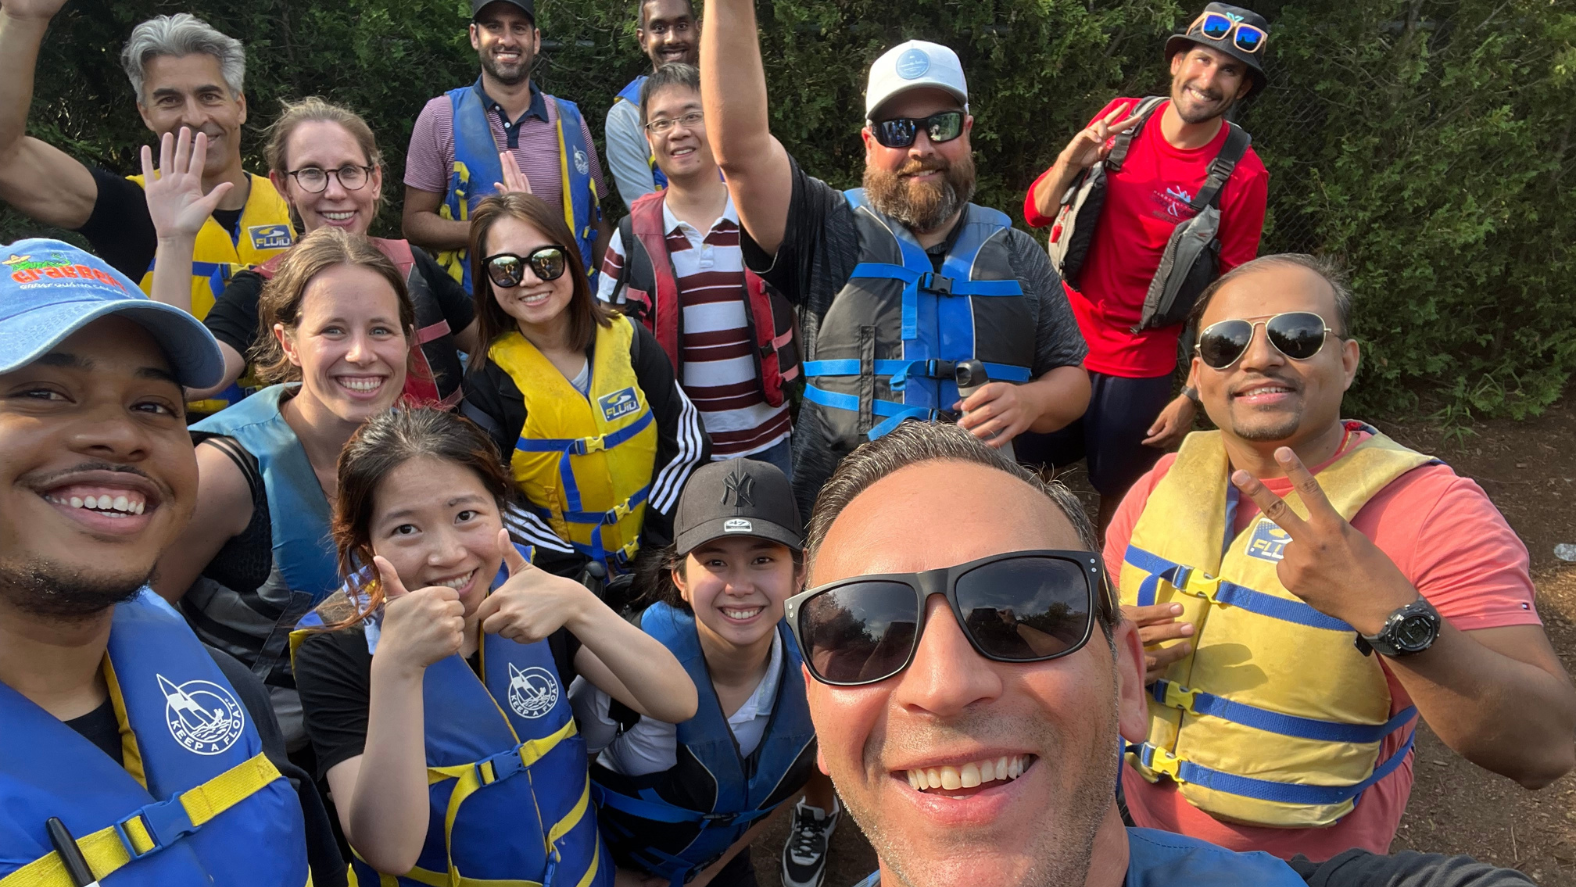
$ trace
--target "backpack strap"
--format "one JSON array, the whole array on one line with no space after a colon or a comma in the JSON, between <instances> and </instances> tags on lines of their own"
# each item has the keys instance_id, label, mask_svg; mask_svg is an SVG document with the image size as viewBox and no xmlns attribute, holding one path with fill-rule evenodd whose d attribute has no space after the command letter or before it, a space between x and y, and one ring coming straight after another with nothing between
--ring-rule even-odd
<instances>
[{"instance_id":1,"label":"backpack strap","mask_svg":"<svg viewBox=\"0 0 1576 887\"><path fill-rule=\"evenodd\" d=\"M666 353L677 374L682 366L682 308L679 301L678 282L667 250L664 211L665 192L654 192L636 201L632 206L630 216L634 238L643 248L648 258L655 285L650 295L653 317L648 325Z\"/></svg>"},{"instance_id":2,"label":"backpack strap","mask_svg":"<svg viewBox=\"0 0 1576 887\"><path fill-rule=\"evenodd\" d=\"M1139 103L1133 114L1141 119L1134 126L1116 136L1111 150L1104 161L1105 170L1108 174L1120 171L1131 144L1155 110L1162 103L1167 100L1165 96L1148 96Z\"/></svg>"},{"instance_id":3,"label":"backpack strap","mask_svg":"<svg viewBox=\"0 0 1576 887\"><path fill-rule=\"evenodd\" d=\"M1190 204L1195 213L1216 202L1224 185L1251 144L1251 137L1243 128L1227 120L1229 131L1225 144L1211 164L1205 181Z\"/></svg>"}]
</instances>

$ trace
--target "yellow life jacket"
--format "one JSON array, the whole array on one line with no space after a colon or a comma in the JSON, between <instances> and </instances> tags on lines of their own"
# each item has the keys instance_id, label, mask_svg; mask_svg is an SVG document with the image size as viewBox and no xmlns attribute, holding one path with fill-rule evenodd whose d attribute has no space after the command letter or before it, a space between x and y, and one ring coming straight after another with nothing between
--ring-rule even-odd
<instances>
[{"instance_id":1,"label":"yellow life jacket","mask_svg":"<svg viewBox=\"0 0 1576 887\"><path fill-rule=\"evenodd\" d=\"M1275 571L1290 536L1262 515L1240 534L1231 535L1237 498L1220 432L1190 433L1170 471L1155 487L1134 530L1120 573L1122 604L1180 603L1184 609L1178 620L1194 623L1193 653L1173 664L1151 688L1149 740L1129 748L1129 758L1146 780L1173 779L1186 800L1217 819L1262 826L1327 827L1352 810L1358 794L1402 764L1413 743L1410 734L1400 749L1383 763L1377 759L1384 738L1414 722L1414 707L1392 715L1388 683L1376 656L1360 653L1352 626L1318 612L1282 586ZM1377 493L1399 477L1433 460L1374 432L1317 475L1334 508L1348 521ZM1308 514L1294 490L1284 498L1300 516Z\"/></svg>"},{"instance_id":2,"label":"yellow life jacket","mask_svg":"<svg viewBox=\"0 0 1576 887\"><path fill-rule=\"evenodd\" d=\"M517 331L508 332L491 345L488 354L512 379L525 399L526 419L510 463L515 482L556 534L584 554L622 571L636 556L655 460L657 436L654 418L631 364L632 320L619 315L608 328L598 326L592 359L589 397L581 394L561 372Z\"/></svg>"}]
</instances>

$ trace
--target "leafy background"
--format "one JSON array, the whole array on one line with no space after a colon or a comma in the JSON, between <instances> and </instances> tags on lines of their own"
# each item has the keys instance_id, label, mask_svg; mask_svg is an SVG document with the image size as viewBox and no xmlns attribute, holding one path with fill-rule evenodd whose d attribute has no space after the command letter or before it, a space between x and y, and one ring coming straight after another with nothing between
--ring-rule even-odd
<instances>
[{"instance_id":1,"label":"leafy background","mask_svg":"<svg viewBox=\"0 0 1576 887\"><path fill-rule=\"evenodd\" d=\"M1572 303L1576 209L1570 175L1576 165L1576 12L1563 0L1262 0L1247 3L1272 21L1271 86L1237 113L1272 174L1264 251L1300 250L1335 256L1351 271L1357 331L1368 352L1350 412L1385 416L1431 414L1457 424L1474 418L1535 414L1560 397L1576 363L1576 315ZM1065 142L1109 97L1165 91L1162 40L1198 11L1168 0L761 0L758 7L775 132L808 169L840 187L856 183L862 162L857 129L865 69L884 48L909 37L939 40L958 49L970 78L981 202L1018 215L1024 191ZM464 33L469 9L463 2L207 0L176 4L154 0L80 0L58 15L43 50L30 131L110 170L134 172L136 150L146 139L116 58L133 24L153 14L192 11L248 43L251 149L281 100L317 93L362 112L372 124L397 182L413 119L430 96L475 78L476 62ZM542 0L539 11L546 45L535 76L547 91L573 99L598 122L618 89L645 66L634 44L635 0ZM44 231L0 206L0 242ZM398 231L399 188L393 187L379 233Z\"/></svg>"}]
</instances>

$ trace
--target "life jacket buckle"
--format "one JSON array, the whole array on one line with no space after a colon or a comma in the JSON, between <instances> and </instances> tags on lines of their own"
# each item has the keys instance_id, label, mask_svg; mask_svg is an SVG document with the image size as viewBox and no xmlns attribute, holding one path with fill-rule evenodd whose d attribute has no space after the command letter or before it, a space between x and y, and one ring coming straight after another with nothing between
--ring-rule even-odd
<instances>
[{"instance_id":1,"label":"life jacket buckle","mask_svg":"<svg viewBox=\"0 0 1576 887\"><path fill-rule=\"evenodd\" d=\"M510 778L525 770L525 766L521 756L521 748L517 746L509 751L498 754L474 764L479 783L484 786Z\"/></svg>"},{"instance_id":2,"label":"life jacket buckle","mask_svg":"<svg viewBox=\"0 0 1576 887\"><path fill-rule=\"evenodd\" d=\"M1146 765L1151 771L1168 777L1179 783L1183 781L1178 775L1182 762L1177 756L1163 749L1153 748L1153 753Z\"/></svg>"},{"instance_id":3,"label":"life jacket buckle","mask_svg":"<svg viewBox=\"0 0 1576 887\"><path fill-rule=\"evenodd\" d=\"M130 857L135 860L171 845L182 838L197 832L199 827L192 822L188 813L180 801L182 797L178 794L168 800L148 805L126 818L116 823L115 828ZM139 851L126 828L127 824L139 818L151 844L146 850Z\"/></svg>"},{"instance_id":4,"label":"life jacket buckle","mask_svg":"<svg viewBox=\"0 0 1576 887\"><path fill-rule=\"evenodd\" d=\"M587 455L593 453L600 452L606 449L604 436L596 436L598 437L583 438L576 441L574 448L576 455Z\"/></svg>"},{"instance_id":5,"label":"life jacket buckle","mask_svg":"<svg viewBox=\"0 0 1576 887\"><path fill-rule=\"evenodd\" d=\"M1191 714L1197 714L1194 707L1199 690L1187 688L1173 682L1168 681L1165 686L1163 704L1168 707L1178 709Z\"/></svg>"},{"instance_id":6,"label":"life jacket buckle","mask_svg":"<svg viewBox=\"0 0 1576 887\"><path fill-rule=\"evenodd\" d=\"M953 279L931 272L923 272L918 281L918 288L923 291L934 293L940 295L953 296Z\"/></svg>"},{"instance_id":7,"label":"life jacket buckle","mask_svg":"<svg viewBox=\"0 0 1576 887\"><path fill-rule=\"evenodd\" d=\"M930 359L925 361L925 375L930 378L951 379L955 377L956 362L948 360Z\"/></svg>"}]
</instances>

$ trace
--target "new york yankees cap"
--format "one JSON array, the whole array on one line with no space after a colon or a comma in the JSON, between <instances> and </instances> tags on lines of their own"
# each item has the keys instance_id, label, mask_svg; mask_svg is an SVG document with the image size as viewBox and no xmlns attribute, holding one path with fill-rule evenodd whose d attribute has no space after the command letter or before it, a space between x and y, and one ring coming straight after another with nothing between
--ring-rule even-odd
<instances>
[{"instance_id":1,"label":"new york yankees cap","mask_svg":"<svg viewBox=\"0 0 1576 887\"><path fill-rule=\"evenodd\" d=\"M692 475L681 494L675 513L676 552L681 556L712 540L733 535L752 536L780 543L795 549L803 547L803 528L789 481L780 469L773 465L745 458L735 458L704 465Z\"/></svg>"}]
</instances>

